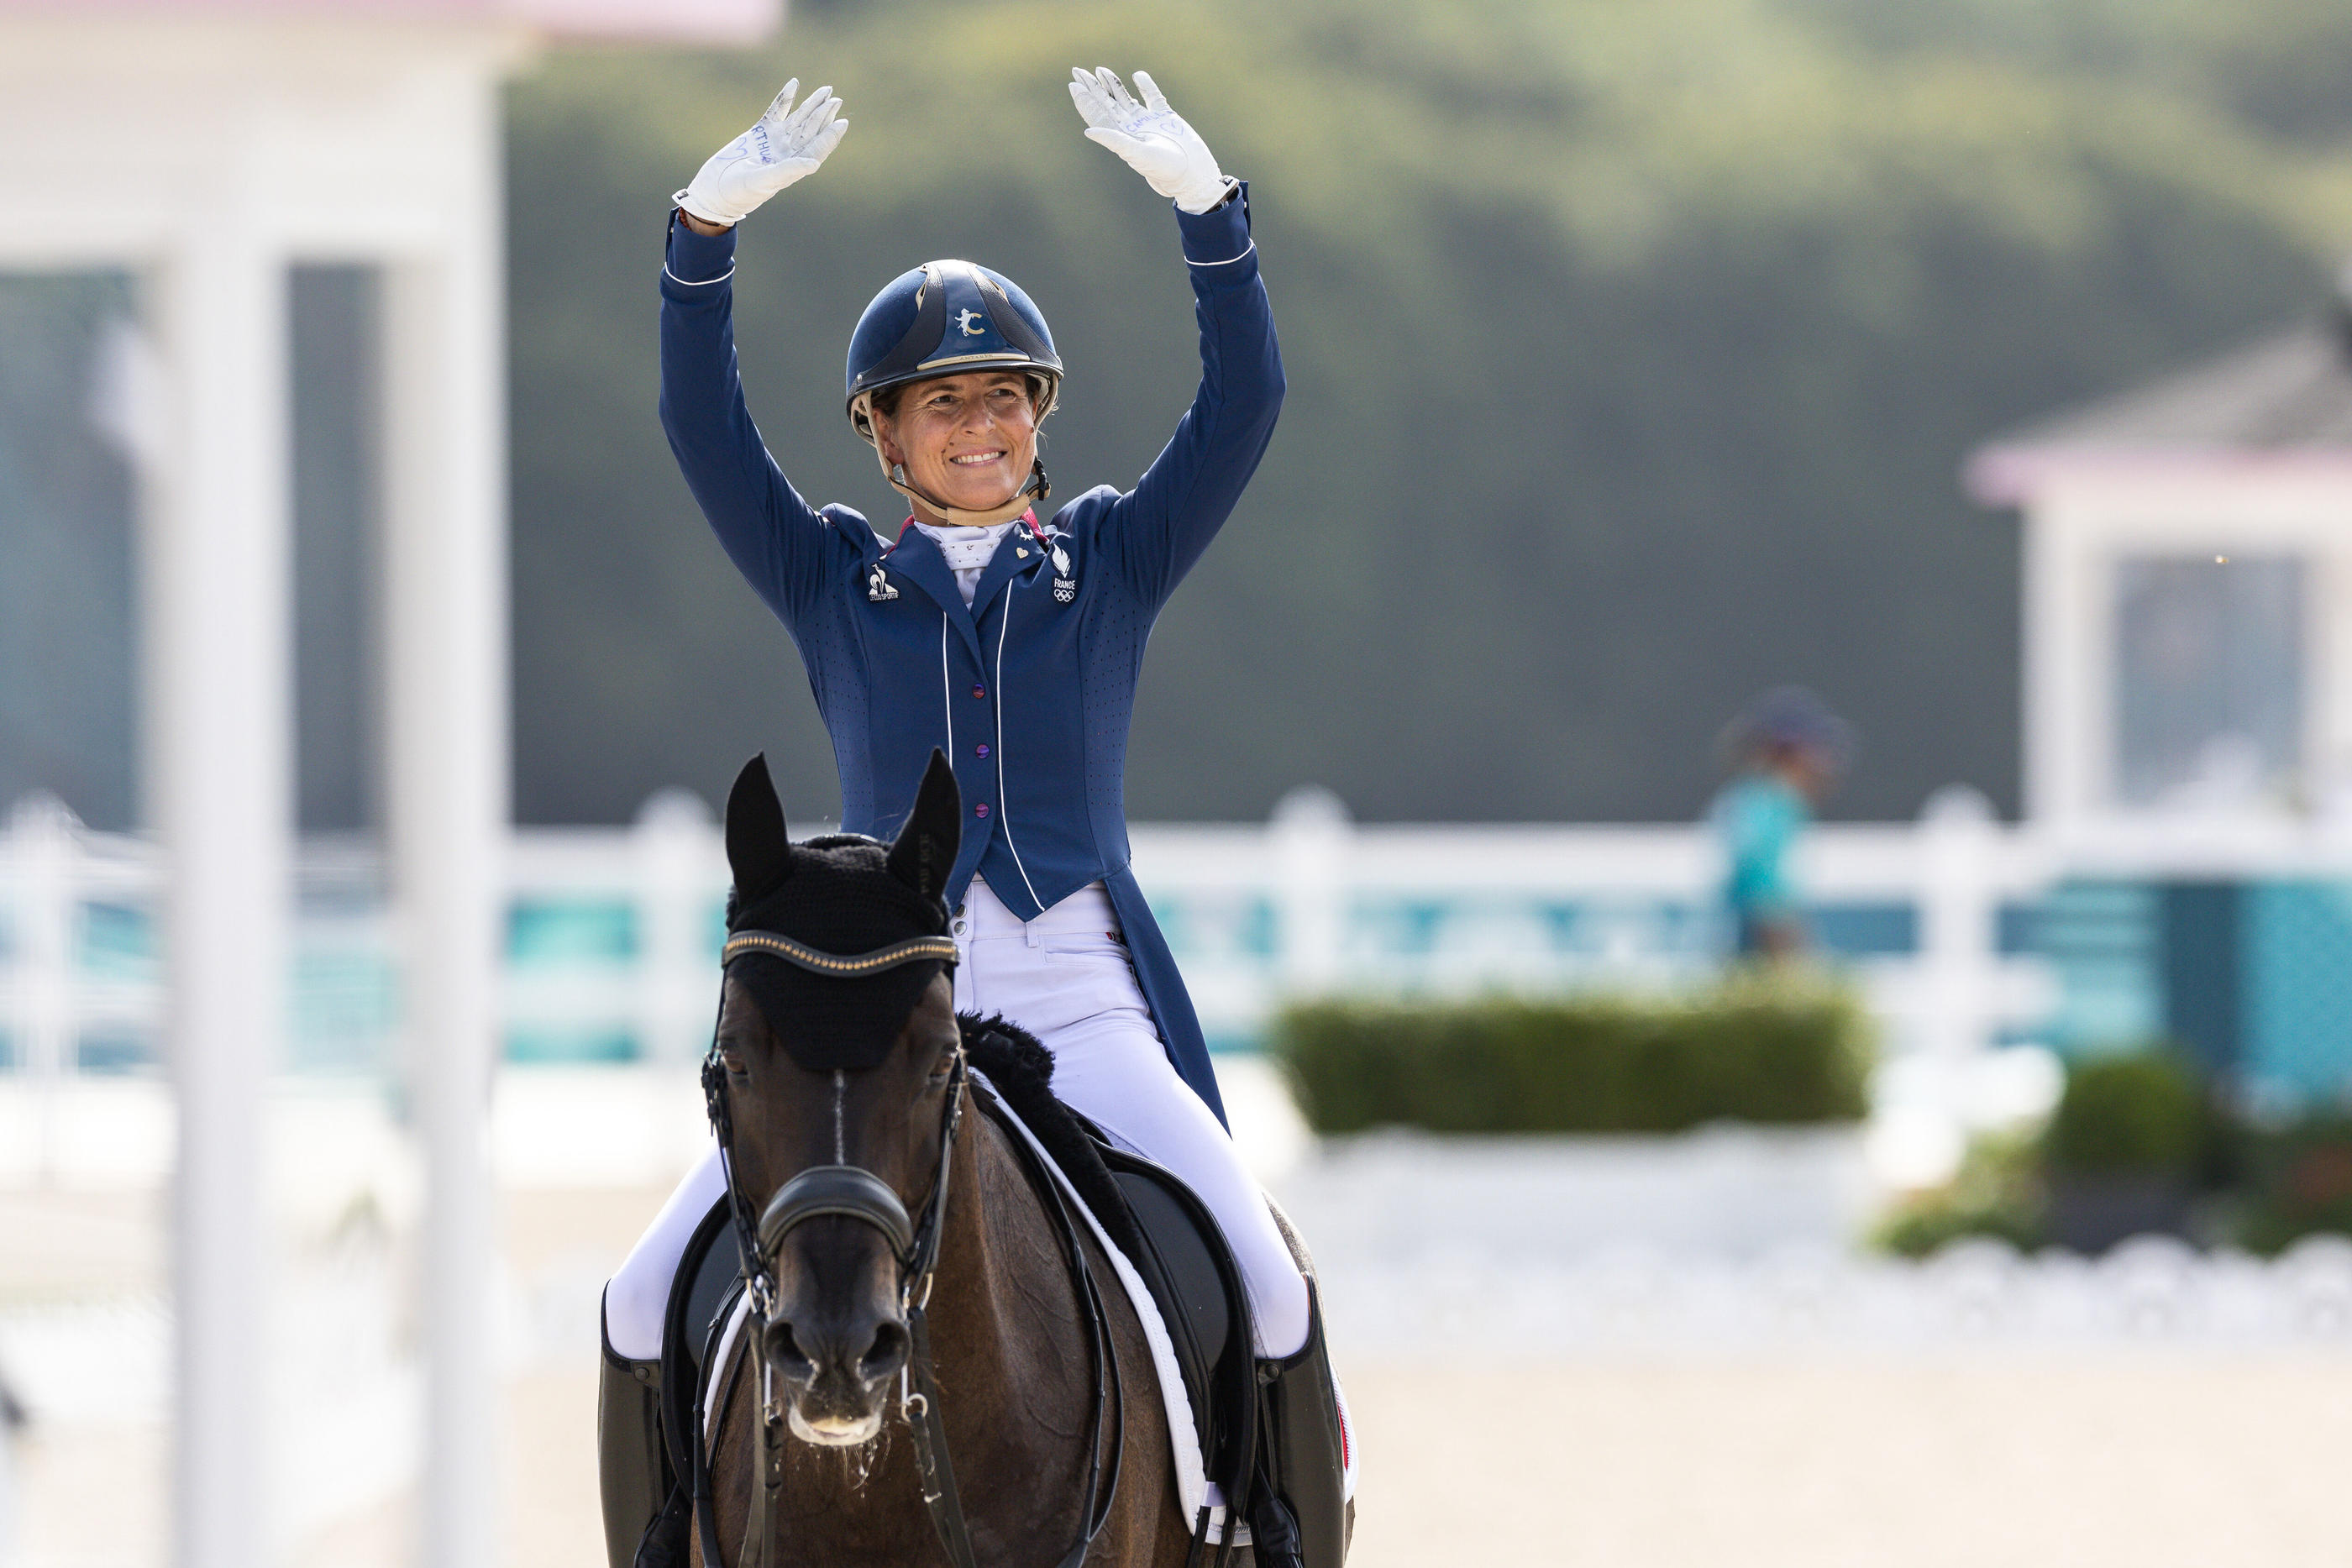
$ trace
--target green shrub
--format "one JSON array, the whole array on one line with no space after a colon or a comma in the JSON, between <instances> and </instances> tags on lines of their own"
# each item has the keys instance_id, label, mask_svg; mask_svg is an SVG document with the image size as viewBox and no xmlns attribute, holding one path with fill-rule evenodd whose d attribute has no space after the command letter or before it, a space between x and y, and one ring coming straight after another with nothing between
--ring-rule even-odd
<instances>
[{"instance_id":1,"label":"green shrub","mask_svg":"<svg viewBox=\"0 0 2352 1568\"><path fill-rule=\"evenodd\" d=\"M1601 997L1543 1000L1504 998L1407 1004L1324 1001L1293 1006L1277 1019L1273 1041L1311 1125L1328 1134L1400 1124L1446 1133L1666 1133L1720 1120L1795 1124L1855 1121L1864 1113L1870 1051L1866 1020L1851 998L1832 988L1775 980L1743 980L1696 996L1657 1001Z\"/></svg>"},{"instance_id":2,"label":"green shrub","mask_svg":"<svg viewBox=\"0 0 2352 1568\"><path fill-rule=\"evenodd\" d=\"M1876 1225L1870 1240L1878 1249L1906 1257L1925 1257L1966 1236L1997 1238L2022 1249L2034 1249L2044 1239L2043 1216L2046 1204L2039 1131L2029 1129L1980 1134L1970 1141L1959 1170L1947 1186L1904 1198Z\"/></svg>"},{"instance_id":3,"label":"green shrub","mask_svg":"<svg viewBox=\"0 0 2352 1568\"><path fill-rule=\"evenodd\" d=\"M2070 1065L2063 1092L2045 1136L2045 1158L2053 1174L2194 1174L2205 1158L2211 1122L2201 1085L2190 1069L2168 1052L2153 1051L2090 1060Z\"/></svg>"},{"instance_id":4,"label":"green shrub","mask_svg":"<svg viewBox=\"0 0 2352 1568\"><path fill-rule=\"evenodd\" d=\"M2247 1130L2242 1138L2237 1241L2257 1254L2273 1255L2312 1234L2352 1234L2352 1115L2336 1110L2311 1115L2280 1126Z\"/></svg>"}]
</instances>

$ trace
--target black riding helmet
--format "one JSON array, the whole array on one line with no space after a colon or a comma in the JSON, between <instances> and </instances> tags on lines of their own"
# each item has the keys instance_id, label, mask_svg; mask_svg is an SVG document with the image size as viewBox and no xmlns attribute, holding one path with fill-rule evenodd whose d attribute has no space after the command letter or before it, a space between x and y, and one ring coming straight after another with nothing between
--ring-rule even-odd
<instances>
[{"instance_id":1,"label":"black riding helmet","mask_svg":"<svg viewBox=\"0 0 2352 1568\"><path fill-rule=\"evenodd\" d=\"M1063 367L1042 314L1017 284L991 269L959 259L940 259L908 271L893 280L866 306L853 333L845 365L845 411L856 433L879 451L871 420L872 398L885 390L938 377L997 369L1021 371L1031 380L1040 422L1056 406ZM1003 521L1051 494L1041 459L1027 485L992 514L962 514L927 497L919 497L957 521ZM885 473L901 492L915 497L902 475L885 463Z\"/></svg>"}]
</instances>

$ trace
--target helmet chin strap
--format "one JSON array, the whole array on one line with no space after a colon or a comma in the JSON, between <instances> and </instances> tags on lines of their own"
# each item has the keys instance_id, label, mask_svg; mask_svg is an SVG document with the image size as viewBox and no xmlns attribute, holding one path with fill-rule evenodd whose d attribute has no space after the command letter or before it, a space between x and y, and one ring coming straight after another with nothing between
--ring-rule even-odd
<instances>
[{"instance_id":1,"label":"helmet chin strap","mask_svg":"<svg viewBox=\"0 0 2352 1568\"><path fill-rule=\"evenodd\" d=\"M905 497L929 508L951 524L971 527L990 527L1019 517L1035 502L1045 500L1050 494L1050 484L1041 458L1034 460L1030 476L1008 499L991 509L974 510L955 507L924 492L906 477L903 465L893 465L881 455L877 444L877 451L888 483Z\"/></svg>"}]
</instances>

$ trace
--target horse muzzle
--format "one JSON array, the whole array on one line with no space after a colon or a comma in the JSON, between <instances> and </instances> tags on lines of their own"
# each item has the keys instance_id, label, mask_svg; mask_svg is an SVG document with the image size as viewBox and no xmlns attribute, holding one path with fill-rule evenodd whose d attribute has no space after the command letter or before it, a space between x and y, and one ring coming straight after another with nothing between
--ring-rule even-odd
<instances>
[{"instance_id":1,"label":"horse muzzle","mask_svg":"<svg viewBox=\"0 0 2352 1568\"><path fill-rule=\"evenodd\" d=\"M899 1285L914 1229L896 1193L871 1173L851 1166L813 1167L790 1180L769 1202L759 1225L760 1246L783 1287L773 1315L761 1329L763 1359L781 1386L792 1430L803 1440L824 1446L849 1446L867 1441L878 1432L890 1385L907 1365L911 1341ZM814 1222L828 1219L851 1221L803 1229Z\"/></svg>"}]
</instances>

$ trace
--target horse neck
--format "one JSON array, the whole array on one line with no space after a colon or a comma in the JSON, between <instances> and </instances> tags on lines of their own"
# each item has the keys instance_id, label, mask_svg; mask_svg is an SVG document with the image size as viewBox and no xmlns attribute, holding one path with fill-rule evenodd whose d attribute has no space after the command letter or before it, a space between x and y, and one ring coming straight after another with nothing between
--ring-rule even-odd
<instances>
[{"instance_id":1,"label":"horse neck","mask_svg":"<svg viewBox=\"0 0 2352 1568\"><path fill-rule=\"evenodd\" d=\"M933 1343L941 1361L952 1360L965 1378L996 1370L1013 1375L1034 1364L1038 1347L1019 1343L1024 1324L1033 1335L1037 1319L1034 1305L1040 1281L1066 1274L1057 1237L1001 1125L975 1109L958 1148L930 1317ZM1028 1307L1012 1299L1019 1291Z\"/></svg>"}]
</instances>

